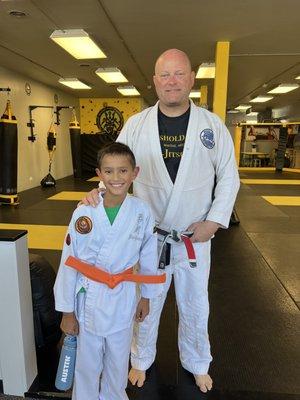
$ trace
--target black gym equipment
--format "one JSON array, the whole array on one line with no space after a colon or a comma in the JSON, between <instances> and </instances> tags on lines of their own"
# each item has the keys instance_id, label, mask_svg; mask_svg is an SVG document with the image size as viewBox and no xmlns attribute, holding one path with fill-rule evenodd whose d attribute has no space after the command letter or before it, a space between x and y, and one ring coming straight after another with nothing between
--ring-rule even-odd
<instances>
[{"instance_id":1,"label":"black gym equipment","mask_svg":"<svg viewBox=\"0 0 300 400\"><path fill-rule=\"evenodd\" d=\"M17 122L16 118L12 113L10 100L7 100L6 108L0 120L0 204L17 205L19 202L17 191L17 177L18 155L18 141Z\"/></svg>"}]
</instances>

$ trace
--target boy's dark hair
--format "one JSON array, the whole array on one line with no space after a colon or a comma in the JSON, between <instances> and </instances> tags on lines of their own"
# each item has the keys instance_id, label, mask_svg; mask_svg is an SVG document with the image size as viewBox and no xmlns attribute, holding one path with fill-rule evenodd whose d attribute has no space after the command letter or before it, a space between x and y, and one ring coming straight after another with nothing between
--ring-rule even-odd
<instances>
[{"instance_id":1,"label":"boy's dark hair","mask_svg":"<svg viewBox=\"0 0 300 400\"><path fill-rule=\"evenodd\" d=\"M128 146L122 143L116 142L114 142L104 146L103 148L98 151L97 158L97 164L99 169L101 169L101 164L103 159L105 155L120 155L125 156L128 158L131 165L133 169L136 167L136 162L134 154Z\"/></svg>"}]
</instances>

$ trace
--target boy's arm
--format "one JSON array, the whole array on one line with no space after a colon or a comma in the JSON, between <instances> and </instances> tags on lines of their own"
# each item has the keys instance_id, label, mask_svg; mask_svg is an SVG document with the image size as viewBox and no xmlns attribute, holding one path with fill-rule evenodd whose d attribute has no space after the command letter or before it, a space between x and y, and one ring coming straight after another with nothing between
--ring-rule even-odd
<instances>
[{"instance_id":1,"label":"boy's arm","mask_svg":"<svg viewBox=\"0 0 300 400\"><path fill-rule=\"evenodd\" d=\"M74 225L74 216L73 216L67 231L64 243L60 264L55 283L54 287L55 307L56 310L66 313L73 313L75 306L75 293L77 278L77 271L65 265L65 261L70 255L76 257L76 237Z\"/></svg>"}]
</instances>

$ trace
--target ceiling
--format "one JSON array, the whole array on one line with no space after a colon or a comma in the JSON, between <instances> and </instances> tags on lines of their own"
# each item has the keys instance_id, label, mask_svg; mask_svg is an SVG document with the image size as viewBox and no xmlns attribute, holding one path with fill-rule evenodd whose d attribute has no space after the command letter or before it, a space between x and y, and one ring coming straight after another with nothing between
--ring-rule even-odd
<instances>
[{"instance_id":1,"label":"ceiling","mask_svg":"<svg viewBox=\"0 0 300 400\"><path fill-rule=\"evenodd\" d=\"M152 104L157 100L152 82L153 68L156 59L160 53L169 48L178 48L187 52L195 70L201 62L214 62L216 41L230 41L229 81L228 86L228 108L247 102L256 95L263 94L278 83L295 83L294 77L300 74L300 37L299 24L300 4L298 0L198 0L154 0L150 1L140 0L0 0L0 65L44 83L81 97L120 97L115 86L104 83L95 73L96 68L118 66L132 84L136 86L147 103ZM48 38L54 29L73 29L81 28L87 31L107 54L108 58L101 60L76 60ZM262 105L252 107L260 111L266 107L277 108L293 104L300 103L300 88L288 94L278 95L272 100ZM76 77L93 86L91 91L76 91L63 87L57 80L62 77ZM213 85L213 80L196 80L195 89L206 83L209 87L209 104L211 108ZM25 11L26 16L21 19L8 15L11 10ZM0 76L0 86L5 85Z\"/></svg>"}]
</instances>

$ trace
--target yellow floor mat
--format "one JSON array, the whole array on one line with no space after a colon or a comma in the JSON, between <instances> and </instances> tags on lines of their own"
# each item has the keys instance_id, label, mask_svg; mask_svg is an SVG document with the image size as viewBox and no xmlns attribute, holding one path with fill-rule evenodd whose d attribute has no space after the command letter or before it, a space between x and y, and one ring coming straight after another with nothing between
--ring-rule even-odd
<instances>
[{"instance_id":1,"label":"yellow floor mat","mask_svg":"<svg viewBox=\"0 0 300 400\"><path fill-rule=\"evenodd\" d=\"M263 200L264 199L273 205L284 206L300 206L300 196L262 196Z\"/></svg>"},{"instance_id":2,"label":"yellow floor mat","mask_svg":"<svg viewBox=\"0 0 300 400\"><path fill-rule=\"evenodd\" d=\"M87 180L87 182L99 182L99 180L100 180L98 176L94 176L96 177L93 177Z\"/></svg>"},{"instance_id":3,"label":"yellow floor mat","mask_svg":"<svg viewBox=\"0 0 300 400\"><path fill-rule=\"evenodd\" d=\"M64 240L67 228L67 226L40 225L20 224L12 224L0 223L0 229L13 229L28 230L28 248L39 249L57 250L61 250L63 245Z\"/></svg>"},{"instance_id":4,"label":"yellow floor mat","mask_svg":"<svg viewBox=\"0 0 300 400\"><path fill-rule=\"evenodd\" d=\"M46 200L55 200L74 201L80 201L86 194L86 192L64 191L62 191L53 196L50 197Z\"/></svg>"},{"instance_id":5,"label":"yellow floor mat","mask_svg":"<svg viewBox=\"0 0 300 400\"><path fill-rule=\"evenodd\" d=\"M257 185L300 185L300 180L282 179L240 179L240 180L242 183L252 185L250 184Z\"/></svg>"}]
</instances>

